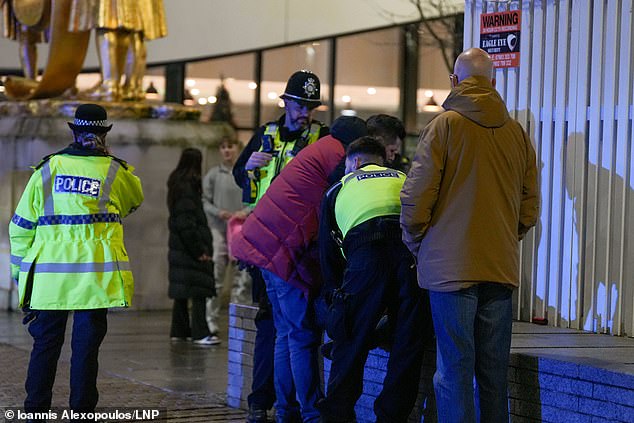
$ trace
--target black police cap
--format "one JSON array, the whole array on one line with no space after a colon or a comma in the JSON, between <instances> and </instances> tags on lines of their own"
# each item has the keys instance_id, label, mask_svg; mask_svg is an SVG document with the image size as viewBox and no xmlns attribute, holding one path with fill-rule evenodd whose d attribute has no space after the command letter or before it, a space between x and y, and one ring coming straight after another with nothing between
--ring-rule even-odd
<instances>
[{"instance_id":1,"label":"black police cap","mask_svg":"<svg viewBox=\"0 0 634 423\"><path fill-rule=\"evenodd\" d=\"M109 131L112 126L107 119L107 113L104 108L96 104L91 104L89 103L78 106L75 112L74 121L68 123L68 124L72 130L96 133L104 133Z\"/></svg>"},{"instance_id":2,"label":"black police cap","mask_svg":"<svg viewBox=\"0 0 634 423\"><path fill-rule=\"evenodd\" d=\"M320 80L315 74L307 70L300 70L291 75L287 83L284 94L279 97L283 99L293 100L303 105L310 107L316 107L321 104L320 97Z\"/></svg>"}]
</instances>

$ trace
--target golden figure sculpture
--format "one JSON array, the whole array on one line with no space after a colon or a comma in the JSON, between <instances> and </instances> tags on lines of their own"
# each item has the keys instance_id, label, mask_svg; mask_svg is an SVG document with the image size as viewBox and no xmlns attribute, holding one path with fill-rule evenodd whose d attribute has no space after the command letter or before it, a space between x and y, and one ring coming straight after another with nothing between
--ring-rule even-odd
<instances>
[{"instance_id":1,"label":"golden figure sculpture","mask_svg":"<svg viewBox=\"0 0 634 423\"><path fill-rule=\"evenodd\" d=\"M145 41L163 37L167 34L165 15L162 0L0 0L4 11L9 12L9 6L13 7L14 12L20 9L32 11L38 9L47 10L45 5L50 4L50 44L48 61L41 79L37 82L33 74L28 74L26 78L8 78L5 83L7 95L15 99L28 99L47 98L59 96L74 85L75 78L80 71L86 54L91 29L95 30L98 55L101 69L101 82L88 95L95 99L110 101L127 100L139 100L143 98L142 81L146 65L146 50ZM5 32L15 35L17 27L9 21L9 15L5 15Z\"/></svg>"},{"instance_id":2,"label":"golden figure sculpture","mask_svg":"<svg viewBox=\"0 0 634 423\"><path fill-rule=\"evenodd\" d=\"M146 50L145 41L167 36L166 20L162 0L72 0L69 27L70 32L79 32L95 29L97 49L101 71L101 81L91 94L95 98L113 101L122 100L143 100L142 80L146 66Z\"/></svg>"},{"instance_id":3,"label":"golden figure sculpture","mask_svg":"<svg viewBox=\"0 0 634 423\"><path fill-rule=\"evenodd\" d=\"M20 58L21 65L25 78L35 80L37 76L37 48L36 44L48 41L48 28L50 21L50 1L41 2L33 1L0 0L0 5L2 9L3 21L3 37L19 42Z\"/></svg>"}]
</instances>

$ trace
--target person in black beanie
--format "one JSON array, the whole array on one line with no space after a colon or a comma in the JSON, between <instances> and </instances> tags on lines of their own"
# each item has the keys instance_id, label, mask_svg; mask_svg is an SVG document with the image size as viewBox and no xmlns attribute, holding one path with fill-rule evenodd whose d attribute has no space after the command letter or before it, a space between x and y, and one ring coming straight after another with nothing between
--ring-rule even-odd
<instances>
[{"instance_id":1,"label":"person in black beanie","mask_svg":"<svg viewBox=\"0 0 634 423\"><path fill-rule=\"evenodd\" d=\"M345 154L345 145L366 133L365 121L357 117L341 116L333 123L331 134L302 150L274 180L244 224L241 231L233 241L232 252L237 259L261 269L271 304L276 333L274 372L276 399L275 407L278 421L291 421L295 399L299 402L302 420L306 422L316 422L320 418L314 404L322 396L321 381L317 359L321 333L314 320L313 301L321 286L317 245L318 215L321 200Z\"/></svg>"},{"instance_id":2,"label":"person in black beanie","mask_svg":"<svg viewBox=\"0 0 634 423\"><path fill-rule=\"evenodd\" d=\"M272 181L282 170L302 149L328 134L329 130L327 126L313 118L314 111L320 104L320 80L313 72L301 70L292 74L287 82L285 92L280 96L284 103L285 113L276 121L271 121L258 128L238 158L232 171L236 183L243 189L243 203L251 208L255 207L267 190ZM253 280L252 291L253 302L258 304L258 313L255 320L256 336L254 354L252 392L248 395L249 413L247 420L250 423L267 423L267 410L272 408L275 398L273 379L273 353L275 334L272 316L264 282L259 268L251 265L245 267Z\"/></svg>"}]
</instances>

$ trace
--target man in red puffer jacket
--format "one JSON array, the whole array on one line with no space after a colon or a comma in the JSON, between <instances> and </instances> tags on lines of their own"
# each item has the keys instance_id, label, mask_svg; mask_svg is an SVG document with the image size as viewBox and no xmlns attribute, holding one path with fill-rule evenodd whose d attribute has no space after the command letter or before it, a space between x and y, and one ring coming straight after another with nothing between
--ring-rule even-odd
<instances>
[{"instance_id":1,"label":"man in red puffer jacket","mask_svg":"<svg viewBox=\"0 0 634 423\"><path fill-rule=\"evenodd\" d=\"M345 145L366 134L365 122L361 118L341 116L331 125L331 134L306 147L289 163L272 183L244 224L242 231L233 242L232 251L237 259L262 269L273 311L276 334L274 376L277 399L276 408L282 408L293 403L296 391L304 422L319 421L319 414L314 405L323 395L321 390L317 352L321 335L312 317L312 300L321 286L321 280L317 239L319 223L319 208L323 195L330 185L342 177L344 169Z\"/></svg>"}]
</instances>

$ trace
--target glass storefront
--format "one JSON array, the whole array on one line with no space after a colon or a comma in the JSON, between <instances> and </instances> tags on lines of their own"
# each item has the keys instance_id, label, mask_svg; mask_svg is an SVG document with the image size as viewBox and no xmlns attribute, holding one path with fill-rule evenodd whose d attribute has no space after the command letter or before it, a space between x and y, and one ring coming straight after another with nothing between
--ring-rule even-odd
<instances>
[{"instance_id":1,"label":"glass storefront","mask_svg":"<svg viewBox=\"0 0 634 423\"><path fill-rule=\"evenodd\" d=\"M400 28L386 29L337 38L335 91L335 117L342 114L355 115L365 119L376 113L384 113L399 116L400 112L399 98L400 94L399 81L399 60L401 32Z\"/></svg>"},{"instance_id":2,"label":"glass storefront","mask_svg":"<svg viewBox=\"0 0 634 423\"><path fill-rule=\"evenodd\" d=\"M255 79L255 53L244 54L187 63L185 71L185 101L201 109L201 120L206 121L212 120L212 115L219 102L229 101L233 122L239 133L239 137L243 142L248 140L254 124L254 115L255 93L257 86Z\"/></svg>"},{"instance_id":3,"label":"glass storefront","mask_svg":"<svg viewBox=\"0 0 634 423\"><path fill-rule=\"evenodd\" d=\"M233 121L241 141L245 144L259 125L278 118L283 112L283 103L279 97L283 93L289 76L299 69L309 69L320 77L322 105L315 112L315 118L328 124L341 115L355 115L365 119L374 114L385 113L402 118L409 113L408 136L404 146L404 153L410 157L415 147L418 132L442 109L440 106L450 91L447 62L453 63L456 52L461 50L462 15L431 21L429 26L420 24L413 34L418 34L417 46L412 51L405 47L406 34L414 24L364 32L263 50L184 63L148 67L143 84L148 101L163 101L167 98L179 98L184 93L183 103L201 109L201 121L210 121L219 101L229 101ZM78 89L86 89L98 82L99 74L81 74L78 80ZM169 67L182 67L176 79L178 87L182 78L184 91L174 96L172 77L167 78ZM432 29L447 42L445 61L438 45L429 34ZM413 56L416 66L406 65ZM409 106L404 110L403 101ZM411 87L405 92L402 87Z\"/></svg>"}]
</instances>

